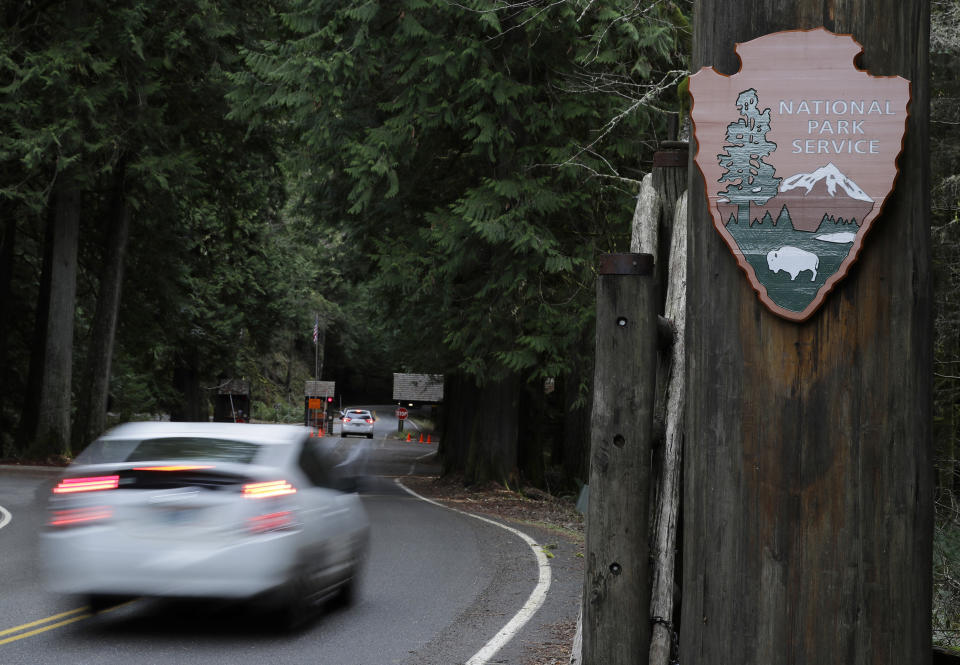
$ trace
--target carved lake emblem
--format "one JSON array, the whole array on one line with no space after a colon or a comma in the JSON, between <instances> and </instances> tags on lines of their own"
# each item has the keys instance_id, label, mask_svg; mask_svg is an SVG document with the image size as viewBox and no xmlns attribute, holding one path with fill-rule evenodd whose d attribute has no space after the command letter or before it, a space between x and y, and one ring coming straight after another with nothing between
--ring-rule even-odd
<instances>
[{"instance_id":1,"label":"carved lake emblem","mask_svg":"<svg viewBox=\"0 0 960 665\"><path fill-rule=\"evenodd\" d=\"M855 262L867 234L893 188L906 125L911 84L901 77L877 77L856 68L853 60L863 49L851 36L834 34L822 29L773 33L736 46L742 65L739 72L729 77L705 67L690 78L694 132L698 148L694 159L705 181L708 204L716 230L721 234L761 300L774 314L797 322L809 318Z\"/></svg>"}]
</instances>

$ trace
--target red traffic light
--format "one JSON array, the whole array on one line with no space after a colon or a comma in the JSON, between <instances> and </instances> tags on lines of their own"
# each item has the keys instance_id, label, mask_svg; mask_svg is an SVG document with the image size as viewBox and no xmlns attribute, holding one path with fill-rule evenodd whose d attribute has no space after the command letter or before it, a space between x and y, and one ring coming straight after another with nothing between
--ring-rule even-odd
<instances>
[{"instance_id":1,"label":"red traffic light","mask_svg":"<svg viewBox=\"0 0 960 665\"><path fill-rule=\"evenodd\" d=\"M327 397L327 402L329 403L333 402L333 397Z\"/></svg>"}]
</instances>

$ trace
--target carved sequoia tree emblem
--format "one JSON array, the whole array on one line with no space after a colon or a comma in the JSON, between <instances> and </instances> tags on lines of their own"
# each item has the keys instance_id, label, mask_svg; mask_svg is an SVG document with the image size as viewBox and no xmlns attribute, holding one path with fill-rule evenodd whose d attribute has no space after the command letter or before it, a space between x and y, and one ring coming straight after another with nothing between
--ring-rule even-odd
<instances>
[{"instance_id":1,"label":"carved sequoia tree emblem","mask_svg":"<svg viewBox=\"0 0 960 665\"><path fill-rule=\"evenodd\" d=\"M773 33L736 46L743 67L731 77L705 67L691 77L692 117L698 149L694 160L704 177L708 204L716 230L721 234L764 304L776 315L799 322L810 317L855 261L869 229L894 186L910 100L910 82L900 77L876 77L854 67L853 60L863 49L850 35L836 35L823 29Z\"/></svg>"}]
</instances>

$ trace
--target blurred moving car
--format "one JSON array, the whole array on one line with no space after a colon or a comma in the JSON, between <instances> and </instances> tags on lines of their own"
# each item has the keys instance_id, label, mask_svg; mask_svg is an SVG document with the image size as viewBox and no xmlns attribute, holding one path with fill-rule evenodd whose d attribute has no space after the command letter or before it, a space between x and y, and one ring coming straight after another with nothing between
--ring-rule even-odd
<instances>
[{"instance_id":1,"label":"blurred moving car","mask_svg":"<svg viewBox=\"0 0 960 665\"><path fill-rule=\"evenodd\" d=\"M118 597L141 596L256 599L288 625L295 625L328 598L351 601L368 542L369 520L355 491L356 481L339 461L336 440L308 436L311 430L298 426L221 423L144 422L121 425L95 441L68 467L50 496L48 522L40 541L48 586L54 591L86 595L95 610L117 602Z\"/></svg>"},{"instance_id":2,"label":"blurred moving car","mask_svg":"<svg viewBox=\"0 0 960 665\"><path fill-rule=\"evenodd\" d=\"M341 424L341 437L345 437L349 435L362 435L372 439L373 437L375 418L371 411L363 409L348 409L343 412Z\"/></svg>"}]
</instances>

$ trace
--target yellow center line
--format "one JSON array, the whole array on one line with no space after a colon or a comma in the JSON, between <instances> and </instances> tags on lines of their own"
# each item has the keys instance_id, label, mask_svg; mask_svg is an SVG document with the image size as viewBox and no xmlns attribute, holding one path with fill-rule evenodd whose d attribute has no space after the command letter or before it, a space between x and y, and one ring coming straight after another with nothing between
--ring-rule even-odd
<instances>
[{"instance_id":1,"label":"yellow center line","mask_svg":"<svg viewBox=\"0 0 960 665\"><path fill-rule=\"evenodd\" d=\"M70 618L35 629L31 631L0 640L0 645L5 644L29 637L78 621L92 617L88 607L80 608L11 628L0 632L0 636L16 632L63 617L76 614Z\"/></svg>"},{"instance_id":2,"label":"yellow center line","mask_svg":"<svg viewBox=\"0 0 960 665\"><path fill-rule=\"evenodd\" d=\"M72 610L34 621L7 629L0 631L0 636L6 635L11 633L18 632L24 629L61 618L70 615L80 613L89 612L89 607L85 606Z\"/></svg>"}]
</instances>

